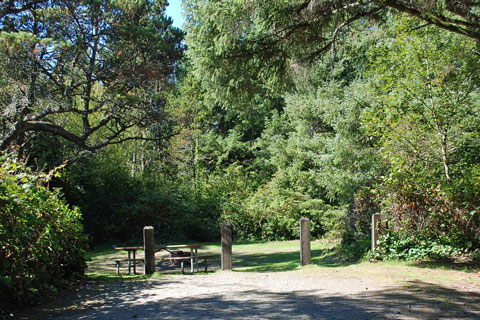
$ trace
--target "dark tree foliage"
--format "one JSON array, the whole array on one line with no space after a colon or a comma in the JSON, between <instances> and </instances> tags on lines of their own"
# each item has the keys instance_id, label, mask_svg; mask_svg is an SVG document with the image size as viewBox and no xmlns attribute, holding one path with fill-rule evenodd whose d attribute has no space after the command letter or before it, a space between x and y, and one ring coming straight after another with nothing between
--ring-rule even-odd
<instances>
[{"instance_id":1,"label":"dark tree foliage","mask_svg":"<svg viewBox=\"0 0 480 320\"><path fill-rule=\"evenodd\" d=\"M68 201L81 209L83 216L85 231L89 236L90 245L98 245L109 243L123 244L136 243L141 243L143 227L149 225L154 226L156 234L156 241L160 243L191 240L202 241L211 241L215 239L218 233L216 226L216 206L214 193L203 196L194 192L188 187L163 177L149 170L143 174L133 177L129 169L122 160L125 156L125 152L119 150L117 146L111 146L100 151L90 159L84 158L69 167L69 171L63 180L65 196Z\"/></svg>"}]
</instances>

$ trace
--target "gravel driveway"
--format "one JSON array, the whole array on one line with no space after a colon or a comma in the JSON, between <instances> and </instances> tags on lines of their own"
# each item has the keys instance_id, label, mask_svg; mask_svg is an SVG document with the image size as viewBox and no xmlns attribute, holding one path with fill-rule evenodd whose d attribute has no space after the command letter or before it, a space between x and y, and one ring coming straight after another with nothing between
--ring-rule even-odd
<instances>
[{"instance_id":1,"label":"gravel driveway","mask_svg":"<svg viewBox=\"0 0 480 320\"><path fill-rule=\"evenodd\" d=\"M14 316L23 319L480 319L480 289L475 286L454 287L413 280L402 283L386 283L360 276L341 274L335 277L335 272L329 276L306 269L292 271L256 273L240 272L223 272L195 275L172 275L140 281L116 281L89 284L78 292L66 302L45 306L28 315Z\"/></svg>"}]
</instances>

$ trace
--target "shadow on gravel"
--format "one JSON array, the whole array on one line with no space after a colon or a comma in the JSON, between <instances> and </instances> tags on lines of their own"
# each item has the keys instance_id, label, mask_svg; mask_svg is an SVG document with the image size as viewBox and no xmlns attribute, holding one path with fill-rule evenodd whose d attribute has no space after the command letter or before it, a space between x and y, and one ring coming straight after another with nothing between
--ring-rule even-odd
<instances>
[{"instance_id":1,"label":"shadow on gravel","mask_svg":"<svg viewBox=\"0 0 480 320\"><path fill-rule=\"evenodd\" d=\"M316 295L309 291L299 291L280 293L273 293L267 290L256 290L230 291L221 285L216 287L213 282L211 287L219 290L212 294L183 298L177 298L159 295L163 287L173 283L163 280L146 283L133 282L120 284L81 299L90 303L79 302L80 308L55 316L50 315L48 319L216 319L242 319L246 318L269 319L396 319L400 318L429 319L479 319L480 313L478 302L480 298L480 293L464 292L422 282L409 282L405 288L395 288L378 291L369 291L345 296L324 294L320 289Z\"/></svg>"}]
</instances>

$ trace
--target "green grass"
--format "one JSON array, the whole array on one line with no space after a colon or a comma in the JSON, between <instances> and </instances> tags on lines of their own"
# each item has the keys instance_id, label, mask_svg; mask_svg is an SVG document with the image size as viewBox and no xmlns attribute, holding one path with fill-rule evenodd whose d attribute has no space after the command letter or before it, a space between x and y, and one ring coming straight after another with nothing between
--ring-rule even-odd
<instances>
[{"instance_id":1,"label":"green grass","mask_svg":"<svg viewBox=\"0 0 480 320\"><path fill-rule=\"evenodd\" d=\"M95 258L99 258L102 256L107 255L113 252L113 245L107 244L109 245L103 245L99 247L97 247L92 250L88 251L86 257L88 261L93 259Z\"/></svg>"},{"instance_id":2,"label":"green grass","mask_svg":"<svg viewBox=\"0 0 480 320\"><path fill-rule=\"evenodd\" d=\"M258 242L234 244L232 249L233 253L233 262L236 271L249 272L269 272L288 271L298 269L300 264L299 245L299 240L295 241L269 242ZM321 264L327 261L326 257L331 255L331 250L337 242L311 241L311 248L312 264ZM329 263L333 263L332 259Z\"/></svg>"},{"instance_id":3,"label":"green grass","mask_svg":"<svg viewBox=\"0 0 480 320\"><path fill-rule=\"evenodd\" d=\"M236 271L247 272L264 272L287 271L297 269L300 263L299 250L299 240L295 241L269 242L244 242L234 243L233 248L233 262ZM130 279L141 279L141 275L116 275L114 260L120 258L126 258L126 252L114 250L113 246L102 246L88 253L89 267L86 273L89 278L101 280ZM334 266L338 265L342 262L332 255L330 251L338 242L316 241L312 241L311 245L312 255L312 263L322 265ZM219 243L205 243L205 246L200 249L199 254L204 255L217 255L218 259L210 259L208 264L220 265L220 256L221 248ZM144 251L138 250L136 256L142 256ZM121 271L125 272L125 267L123 266ZM140 272L143 267L139 266Z\"/></svg>"}]
</instances>

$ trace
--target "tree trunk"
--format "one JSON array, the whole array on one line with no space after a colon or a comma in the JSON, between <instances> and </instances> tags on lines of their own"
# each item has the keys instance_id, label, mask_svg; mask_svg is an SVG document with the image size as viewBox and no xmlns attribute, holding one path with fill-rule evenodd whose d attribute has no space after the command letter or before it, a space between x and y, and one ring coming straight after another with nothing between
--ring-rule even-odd
<instances>
[{"instance_id":1,"label":"tree trunk","mask_svg":"<svg viewBox=\"0 0 480 320\"><path fill-rule=\"evenodd\" d=\"M441 134L442 144L441 142L442 150L442 159L444 167L445 175L448 182L452 181L451 180L449 165L448 157L447 152L447 133L445 129Z\"/></svg>"}]
</instances>

